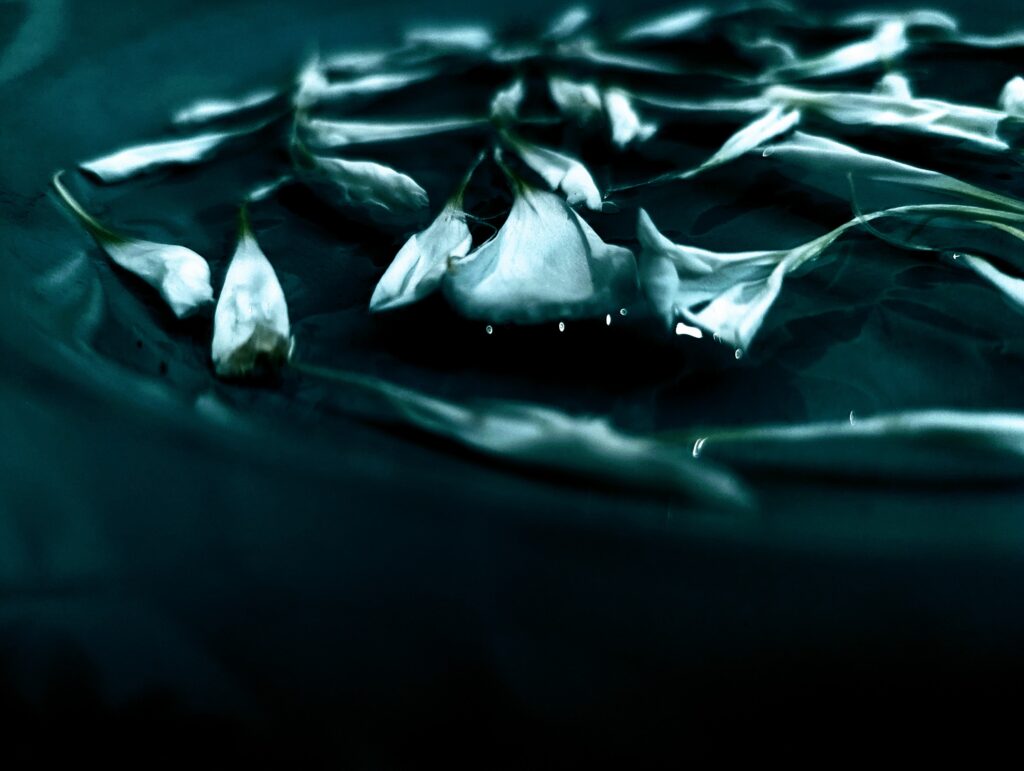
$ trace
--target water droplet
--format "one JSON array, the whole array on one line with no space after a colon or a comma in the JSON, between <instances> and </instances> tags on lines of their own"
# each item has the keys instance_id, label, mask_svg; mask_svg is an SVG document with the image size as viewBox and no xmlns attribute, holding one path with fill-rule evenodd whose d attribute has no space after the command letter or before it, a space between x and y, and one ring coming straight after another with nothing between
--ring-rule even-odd
<instances>
[{"instance_id":1,"label":"water droplet","mask_svg":"<svg viewBox=\"0 0 1024 771\"><path fill-rule=\"evenodd\" d=\"M559 332L564 332L565 330L565 323L561 320L558 324L558 328Z\"/></svg>"},{"instance_id":2,"label":"water droplet","mask_svg":"<svg viewBox=\"0 0 1024 771\"><path fill-rule=\"evenodd\" d=\"M958 261L961 255L957 253L953 253L951 257L953 261Z\"/></svg>"},{"instance_id":3,"label":"water droplet","mask_svg":"<svg viewBox=\"0 0 1024 771\"><path fill-rule=\"evenodd\" d=\"M627 316L628 312L626 308L621 308L619 312L620 316L624 316L623 317Z\"/></svg>"},{"instance_id":4,"label":"water droplet","mask_svg":"<svg viewBox=\"0 0 1024 771\"><path fill-rule=\"evenodd\" d=\"M486 334L490 335L493 334L493 326L488 324L485 328Z\"/></svg>"},{"instance_id":5,"label":"water droplet","mask_svg":"<svg viewBox=\"0 0 1024 771\"><path fill-rule=\"evenodd\" d=\"M722 341L721 340L720 336L716 333L713 334L713 339L716 343L720 343Z\"/></svg>"},{"instance_id":6,"label":"water droplet","mask_svg":"<svg viewBox=\"0 0 1024 771\"><path fill-rule=\"evenodd\" d=\"M855 424L857 418L855 413L852 409L849 413L849 422L851 426Z\"/></svg>"},{"instance_id":7,"label":"water droplet","mask_svg":"<svg viewBox=\"0 0 1024 771\"><path fill-rule=\"evenodd\" d=\"M742 349L738 348L734 350L734 353L735 359L740 360L743 356L744 355Z\"/></svg>"},{"instance_id":8,"label":"water droplet","mask_svg":"<svg viewBox=\"0 0 1024 771\"><path fill-rule=\"evenodd\" d=\"M687 325L682 322L677 322L675 329L675 335L686 335L700 340L703 336L703 332L699 328Z\"/></svg>"},{"instance_id":9,"label":"water droplet","mask_svg":"<svg viewBox=\"0 0 1024 771\"><path fill-rule=\"evenodd\" d=\"M611 324L612 318L611 314L607 314L606 317L606 326L610 326Z\"/></svg>"},{"instance_id":10,"label":"water droplet","mask_svg":"<svg viewBox=\"0 0 1024 771\"><path fill-rule=\"evenodd\" d=\"M703 446L707 439L707 437L701 437L696 440L693 447L692 452L692 456L697 459L700 456Z\"/></svg>"},{"instance_id":11,"label":"water droplet","mask_svg":"<svg viewBox=\"0 0 1024 771\"><path fill-rule=\"evenodd\" d=\"M762 156L765 158L771 157L775 151L775 147L768 147L763 150Z\"/></svg>"}]
</instances>

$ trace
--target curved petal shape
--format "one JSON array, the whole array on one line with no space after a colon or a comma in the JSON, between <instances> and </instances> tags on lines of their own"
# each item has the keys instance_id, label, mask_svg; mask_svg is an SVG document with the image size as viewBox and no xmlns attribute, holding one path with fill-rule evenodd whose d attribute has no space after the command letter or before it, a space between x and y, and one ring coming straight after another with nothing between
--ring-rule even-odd
<instances>
[{"instance_id":1,"label":"curved petal shape","mask_svg":"<svg viewBox=\"0 0 1024 771\"><path fill-rule=\"evenodd\" d=\"M214 329L211 352L216 372L220 377L241 377L277 369L288 359L291 345L288 309L283 291L273 268L259 246L249 226L247 217L243 209L239 241L227 271L214 314Z\"/></svg>"},{"instance_id":2,"label":"curved petal shape","mask_svg":"<svg viewBox=\"0 0 1024 771\"><path fill-rule=\"evenodd\" d=\"M619 308L633 297L637 283L635 258L629 249L604 243L584 220L559 197L549 192L526 188L516 197L506 222L494 237L464 258L453 262L443 284L448 300L463 316L496 322L537 323L549 320L598 316Z\"/></svg>"}]
</instances>

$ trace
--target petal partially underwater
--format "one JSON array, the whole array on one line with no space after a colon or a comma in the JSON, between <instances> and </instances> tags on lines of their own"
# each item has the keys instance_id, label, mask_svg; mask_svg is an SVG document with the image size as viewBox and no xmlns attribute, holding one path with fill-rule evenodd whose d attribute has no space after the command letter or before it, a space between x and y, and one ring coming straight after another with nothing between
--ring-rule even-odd
<instances>
[{"instance_id":1,"label":"petal partially underwater","mask_svg":"<svg viewBox=\"0 0 1024 771\"><path fill-rule=\"evenodd\" d=\"M444 282L446 296L459 313L467 317L497 322L537 323L549 320L598 316L616 310L626 304L635 293L637 281L635 259L629 249L604 243L587 223L561 199L552 193L527 188L516 197L506 222L494 237L461 260L454 261Z\"/></svg>"},{"instance_id":2,"label":"petal partially underwater","mask_svg":"<svg viewBox=\"0 0 1024 771\"><path fill-rule=\"evenodd\" d=\"M518 156L554 190L561 190L565 195L570 205L584 204L590 209L599 211L602 207L601 195L590 173L582 163L567 155L513 136L506 132L504 136Z\"/></svg>"},{"instance_id":3,"label":"petal partially underwater","mask_svg":"<svg viewBox=\"0 0 1024 771\"><path fill-rule=\"evenodd\" d=\"M249 226L247 217L243 209L239 241L228 268L214 314L214 328L211 353L216 372L221 377L241 377L275 370L287 361L291 345L288 309L284 294L273 267L259 246Z\"/></svg>"},{"instance_id":4,"label":"petal partially underwater","mask_svg":"<svg viewBox=\"0 0 1024 771\"><path fill-rule=\"evenodd\" d=\"M373 220L387 224L401 224L416 220L429 205L427 193L417 182L407 175L385 165L371 161L353 160L307 154L297 168L303 179L325 193L331 200L354 213L361 212Z\"/></svg>"}]
</instances>

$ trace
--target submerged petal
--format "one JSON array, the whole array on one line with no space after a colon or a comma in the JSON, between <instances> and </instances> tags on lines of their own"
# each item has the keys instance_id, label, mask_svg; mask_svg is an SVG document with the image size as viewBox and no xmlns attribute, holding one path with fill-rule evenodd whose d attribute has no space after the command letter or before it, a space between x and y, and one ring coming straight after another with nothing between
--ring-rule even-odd
<instances>
[{"instance_id":1,"label":"submerged petal","mask_svg":"<svg viewBox=\"0 0 1024 771\"><path fill-rule=\"evenodd\" d=\"M629 249L604 243L584 220L561 199L552 193L526 188L516 198L507 220L495 236L464 258L453 262L444 282L445 293L454 307L466 317L498 322L536 323L549 320L603 315L626 304L636 290L636 261Z\"/></svg>"},{"instance_id":2,"label":"submerged petal","mask_svg":"<svg viewBox=\"0 0 1024 771\"><path fill-rule=\"evenodd\" d=\"M217 375L224 377L240 377L276 369L287 360L291 345L288 310L283 291L273 268L256 241L243 210L239 242L228 268L214 314L214 329L211 352Z\"/></svg>"}]
</instances>

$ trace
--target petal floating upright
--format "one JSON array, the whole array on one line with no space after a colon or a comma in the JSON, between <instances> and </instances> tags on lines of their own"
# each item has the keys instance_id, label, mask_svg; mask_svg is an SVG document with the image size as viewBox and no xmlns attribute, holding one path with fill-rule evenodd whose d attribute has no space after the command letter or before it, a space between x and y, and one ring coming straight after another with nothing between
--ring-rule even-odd
<instances>
[{"instance_id":1,"label":"petal floating upright","mask_svg":"<svg viewBox=\"0 0 1024 771\"><path fill-rule=\"evenodd\" d=\"M211 353L217 374L222 377L241 377L275 370L287 361L291 345L289 316L284 294L273 268L256 241L249 225L247 213L242 209L239 241L229 266L214 315L214 330Z\"/></svg>"}]
</instances>

